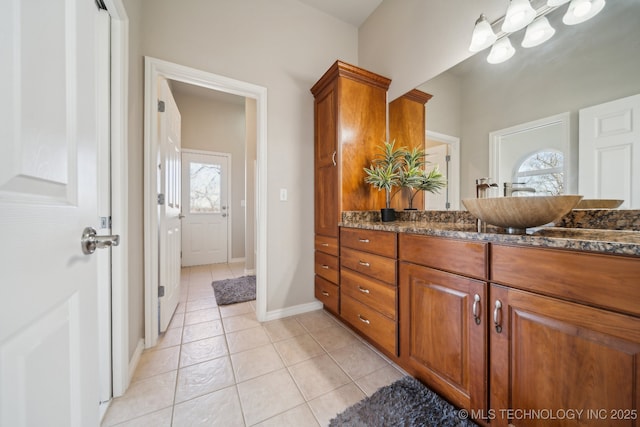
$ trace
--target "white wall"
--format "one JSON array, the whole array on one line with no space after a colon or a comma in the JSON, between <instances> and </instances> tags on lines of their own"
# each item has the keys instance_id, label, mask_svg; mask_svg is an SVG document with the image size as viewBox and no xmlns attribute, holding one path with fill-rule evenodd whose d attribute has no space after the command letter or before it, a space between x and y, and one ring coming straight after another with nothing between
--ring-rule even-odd
<instances>
[{"instance_id":1,"label":"white wall","mask_svg":"<svg viewBox=\"0 0 640 427\"><path fill-rule=\"evenodd\" d=\"M268 89L267 196L267 310L271 311L313 302L313 115L313 98L309 89L337 58L357 65L358 29L294 0L191 0L186 2L171 0L126 0L126 8L142 6L142 49L132 61L142 64L145 55L263 86ZM130 159L130 168L142 174L142 155ZM141 210L142 182L132 186L132 198L138 198ZM279 188L288 188L288 202L279 202ZM140 121L130 121L130 126L142 128L141 112ZM140 239L140 253L136 254L142 266L142 252ZM142 100L142 89L134 95ZM141 71L134 79L141 78ZM142 304L137 308L143 312Z\"/></svg>"}]
</instances>

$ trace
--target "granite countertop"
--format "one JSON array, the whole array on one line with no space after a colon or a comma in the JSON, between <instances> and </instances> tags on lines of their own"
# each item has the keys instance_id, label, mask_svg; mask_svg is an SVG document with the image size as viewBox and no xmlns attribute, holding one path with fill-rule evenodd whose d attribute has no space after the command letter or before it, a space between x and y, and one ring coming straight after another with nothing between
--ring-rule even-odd
<instances>
[{"instance_id":1,"label":"granite countertop","mask_svg":"<svg viewBox=\"0 0 640 427\"><path fill-rule=\"evenodd\" d=\"M419 234L477 241L565 249L640 257L640 230L625 230L594 228L581 228L549 226L528 229L526 235L511 235L496 227L488 226L479 233L475 220L466 212L461 211L451 212L440 212L425 214L400 215L397 221L389 222L381 222L375 213L357 212L345 212L340 226L344 227Z\"/></svg>"}]
</instances>

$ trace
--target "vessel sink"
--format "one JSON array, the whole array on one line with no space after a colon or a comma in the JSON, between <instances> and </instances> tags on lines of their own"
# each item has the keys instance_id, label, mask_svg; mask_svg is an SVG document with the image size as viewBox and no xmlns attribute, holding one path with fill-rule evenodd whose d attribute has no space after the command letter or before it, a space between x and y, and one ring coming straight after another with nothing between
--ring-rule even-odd
<instances>
[{"instance_id":1,"label":"vessel sink","mask_svg":"<svg viewBox=\"0 0 640 427\"><path fill-rule=\"evenodd\" d=\"M559 195L555 196L508 197L466 199L462 200L463 204L472 215L488 224L504 228L511 234L524 234L527 228L542 226L560 218L574 208L584 196L578 195Z\"/></svg>"},{"instance_id":2,"label":"vessel sink","mask_svg":"<svg viewBox=\"0 0 640 427\"><path fill-rule=\"evenodd\" d=\"M576 209L614 209L619 207L625 200L613 199L583 199L577 204Z\"/></svg>"}]
</instances>

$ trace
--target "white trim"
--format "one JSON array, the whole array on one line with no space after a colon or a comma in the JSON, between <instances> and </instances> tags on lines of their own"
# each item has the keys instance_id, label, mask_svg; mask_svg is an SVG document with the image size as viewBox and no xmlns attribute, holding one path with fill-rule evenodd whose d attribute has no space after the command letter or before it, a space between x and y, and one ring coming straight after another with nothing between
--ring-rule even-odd
<instances>
[{"instance_id":1,"label":"white trim","mask_svg":"<svg viewBox=\"0 0 640 427\"><path fill-rule=\"evenodd\" d=\"M244 275L254 275L256 274L256 270L254 269L244 269Z\"/></svg>"},{"instance_id":2,"label":"white trim","mask_svg":"<svg viewBox=\"0 0 640 427\"><path fill-rule=\"evenodd\" d=\"M428 130L426 130L426 139L448 144L449 148L450 161L449 164L450 167L448 179L448 185L451 191L449 194L450 210L460 210L460 138Z\"/></svg>"},{"instance_id":3,"label":"white trim","mask_svg":"<svg viewBox=\"0 0 640 427\"><path fill-rule=\"evenodd\" d=\"M155 170L156 148L153 143L157 138L155 102L158 98L156 80L161 77L237 95L256 99L257 109L257 186L256 190L257 246L258 253L257 262L256 316L259 321L264 321L266 317L267 262L266 258L267 202L266 194L267 182L267 88L150 57L145 57L144 139L144 237L145 261L145 347L151 347L156 344L158 337L157 301L158 268L157 216L155 210L157 194L156 175Z\"/></svg>"},{"instance_id":4,"label":"white trim","mask_svg":"<svg viewBox=\"0 0 640 427\"><path fill-rule=\"evenodd\" d=\"M294 306L281 309L274 310L267 312L264 321L267 321L279 319L318 310L323 308L323 304L318 301L317 302L313 302Z\"/></svg>"},{"instance_id":5,"label":"white trim","mask_svg":"<svg viewBox=\"0 0 640 427\"><path fill-rule=\"evenodd\" d=\"M137 344L134 352L132 356L131 360L128 364L128 373L130 378L132 378L136 370L144 350L144 339L140 339Z\"/></svg>"},{"instance_id":6,"label":"white trim","mask_svg":"<svg viewBox=\"0 0 640 427\"><path fill-rule=\"evenodd\" d=\"M243 262L245 261L245 257L239 257L235 258L231 258L229 259L229 263L236 263Z\"/></svg>"},{"instance_id":7,"label":"white trim","mask_svg":"<svg viewBox=\"0 0 640 427\"><path fill-rule=\"evenodd\" d=\"M128 126L129 20L122 0L104 0L111 17L111 179L112 203L111 207L112 223L112 233L120 235L120 245L112 251L112 391L114 397L123 395L129 385L130 379L128 344L129 335L128 264L129 243L128 232Z\"/></svg>"},{"instance_id":8,"label":"white trim","mask_svg":"<svg viewBox=\"0 0 640 427\"><path fill-rule=\"evenodd\" d=\"M570 112L566 112L517 125L489 133L490 152L489 155L489 174L495 182L501 185L505 180L510 181L512 177L501 177L499 173L500 163L500 145L504 137L544 127L558 124L562 125L562 132L564 140L562 142L562 149L564 156L563 162L564 170L564 186L566 194L570 194L575 193L575 189L571 188L569 179L572 162L572 154L570 148Z\"/></svg>"}]
</instances>

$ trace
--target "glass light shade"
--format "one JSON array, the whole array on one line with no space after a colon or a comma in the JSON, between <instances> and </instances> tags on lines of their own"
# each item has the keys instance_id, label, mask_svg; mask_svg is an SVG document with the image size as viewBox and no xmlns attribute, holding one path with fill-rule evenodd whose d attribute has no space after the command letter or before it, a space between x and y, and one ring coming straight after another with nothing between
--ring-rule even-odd
<instances>
[{"instance_id":1,"label":"glass light shade","mask_svg":"<svg viewBox=\"0 0 640 427\"><path fill-rule=\"evenodd\" d=\"M548 0L547 2L547 6L551 7L555 7L560 6L564 4L569 2L571 0Z\"/></svg>"},{"instance_id":2,"label":"glass light shade","mask_svg":"<svg viewBox=\"0 0 640 427\"><path fill-rule=\"evenodd\" d=\"M482 50L490 46L496 41L497 37L488 21L487 21L485 16L482 13L476 22L472 36L471 44L469 48L470 52L477 52Z\"/></svg>"},{"instance_id":3,"label":"glass light shade","mask_svg":"<svg viewBox=\"0 0 640 427\"><path fill-rule=\"evenodd\" d=\"M563 18L563 23L567 25L575 25L586 21L590 19L600 12L605 7L605 0L572 0L566 13Z\"/></svg>"},{"instance_id":4,"label":"glass light shade","mask_svg":"<svg viewBox=\"0 0 640 427\"><path fill-rule=\"evenodd\" d=\"M515 51L508 37L503 37L494 44L487 59L490 64L496 64L501 63L509 59L514 55Z\"/></svg>"},{"instance_id":5,"label":"glass light shade","mask_svg":"<svg viewBox=\"0 0 640 427\"><path fill-rule=\"evenodd\" d=\"M544 15L534 21L528 26L522 43L522 47L529 48L539 45L547 41L554 35L556 30L550 25L548 20Z\"/></svg>"},{"instance_id":6,"label":"glass light shade","mask_svg":"<svg viewBox=\"0 0 640 427\"><path fill-rule=\"evenodd\" d=\"M529 0L511 0L510 4L507 10L502 26L502 31L509 33L517 31L523 28L532 22L536 16L536 12L531 5Z\"/></svg>"}]
</instances>

